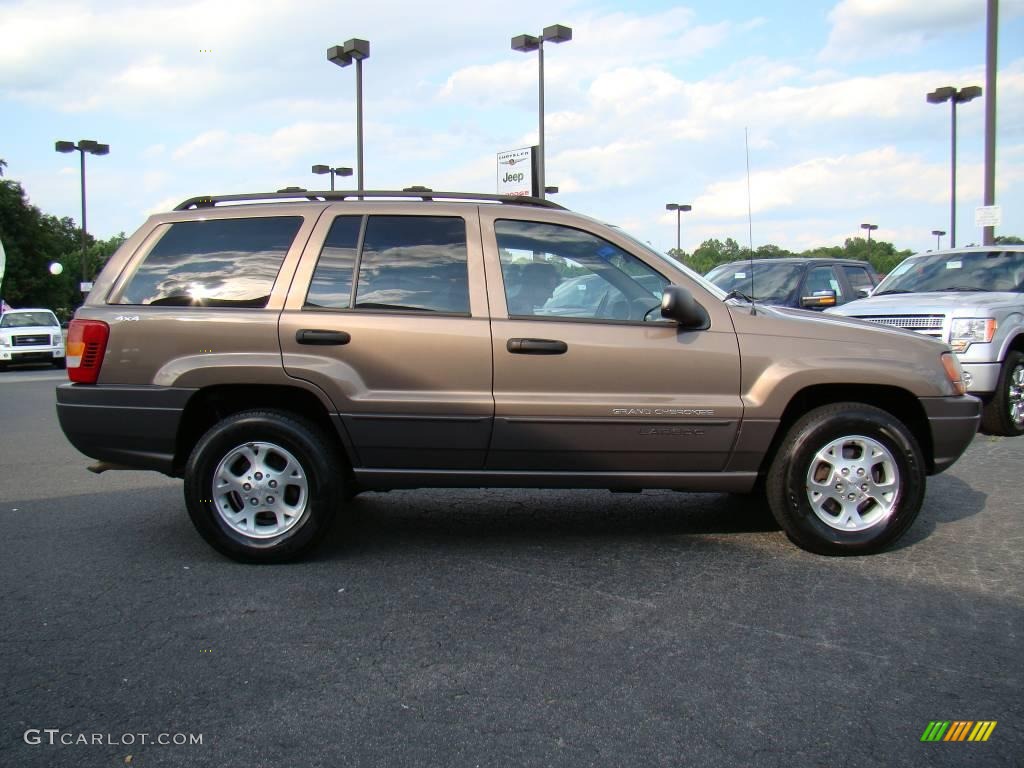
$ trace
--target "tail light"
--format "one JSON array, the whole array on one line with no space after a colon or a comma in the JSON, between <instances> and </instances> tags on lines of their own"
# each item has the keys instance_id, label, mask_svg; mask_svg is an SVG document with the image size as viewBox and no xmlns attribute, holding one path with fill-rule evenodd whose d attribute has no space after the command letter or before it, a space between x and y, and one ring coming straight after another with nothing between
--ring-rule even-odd
<instances>
[{"instance_id":1,"label":"tail light","mask_svg":"<svg viewBox=\"0 0 1024 768\"><path fill-rule=\"evenodd\" d=\"M85 384L95 384L98 378L109 335L109 327L105 322L93 320L84 320L74 319L70 324L66 345L66 365L70 381Z\"/></svg>"}]
</instances>

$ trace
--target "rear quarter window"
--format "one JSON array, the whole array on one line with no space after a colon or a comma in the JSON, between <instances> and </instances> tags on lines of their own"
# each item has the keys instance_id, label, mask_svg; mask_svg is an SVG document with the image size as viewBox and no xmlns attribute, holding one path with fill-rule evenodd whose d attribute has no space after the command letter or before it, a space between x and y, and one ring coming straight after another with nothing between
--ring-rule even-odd
<instances>
[{"instance_id":1,"label":"rear quarter window","mask_svg":"<svg viewBox=\"0 0 1024 768\"><path fill-rule=\"evenodd\" d=\"M134 271L116 303L134 305L245 307L261 308L266 305L281 265L303 221L300 216L281 216L174 222Z\"/></svg>"}]
</instances>

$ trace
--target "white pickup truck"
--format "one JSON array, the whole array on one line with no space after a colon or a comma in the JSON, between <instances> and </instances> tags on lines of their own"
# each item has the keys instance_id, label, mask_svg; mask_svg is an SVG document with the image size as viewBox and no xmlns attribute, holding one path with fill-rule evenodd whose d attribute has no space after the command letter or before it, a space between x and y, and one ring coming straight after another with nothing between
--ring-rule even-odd
<instances>
[{"instance_id":1,"label":"white pickup truck","mask_svg":"<svg viewBox=\"0 0 1024 768\"><path fill-rule=\"evenodd\" d=\"M1024 434L1024 245L997 245L942 250L913 256L903 261L875 288L870 297L827 310L831 313L913 331L940 339L948 343L960 359L968 392L981 398L984 403L981 430L990 434L1013 436Z\"/></svg>"},{"instance_id":2,"label":"white pickup truck","mask_svg":"<svg viewBox=\"0 0 1024 768\"><path fill-rule=\"evenodd\" d=\"M65 368L65 346L62 328L54 313L47 309L18 309L5 311L0 317L0 369L6 368L8 364L20 362L49 362L57 368Z\"/></svg>"}]
</instances>

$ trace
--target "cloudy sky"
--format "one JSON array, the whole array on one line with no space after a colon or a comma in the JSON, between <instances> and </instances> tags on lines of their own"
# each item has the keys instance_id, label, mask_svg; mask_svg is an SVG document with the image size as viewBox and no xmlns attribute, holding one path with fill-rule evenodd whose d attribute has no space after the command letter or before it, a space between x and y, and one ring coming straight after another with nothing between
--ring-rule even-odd
<instances>
[{"instance_id":1,"label":"cloudy sky","mask_svg":"<svg viewBox=\"0 0 1024 768\"><path fill-rule=\"evenodd\" d=\"M54 153L54 140L96 139L111 144L110 156L89 159L89 230L101 237L138 228L145 216L195 195L270 190L289 185L324 189L327 179L309 174L311 164L355 165L355 68L340 69L326 60L326 48L354 36L371 40L372 56L364 65L366 187L383 189L422 184L442 190L495 191L495 153L536 143L537 55L512 52L509 38L557 23L573 27L573 41L546 49L548 183L559 185L561 204L614 223L662 249L675 246L675 214L664 211L666 202L692 203L694 212L683 215L683 248L691 250L707 237L748 239L744 131L749 130L754 245L769 242L793 249L844 242L865 221L879 224L878 237L916 250L934 247L933 229L949 230L949 105L927 105L924 94L939 86L984 85L985 0L781 0L757 4L735 0L698 0L684 4L652 0L465 2L310 0L182 0L178 2L31 2L0 0L0 154L35 204L47 212L80 218L77 156ZM1024 0L1001 0L996 200L1003 208L1002 233L1024 235ZM983 99L959 107L958 243L980 241L973 209L982 203Z\"/></svg>"}]
</instances>

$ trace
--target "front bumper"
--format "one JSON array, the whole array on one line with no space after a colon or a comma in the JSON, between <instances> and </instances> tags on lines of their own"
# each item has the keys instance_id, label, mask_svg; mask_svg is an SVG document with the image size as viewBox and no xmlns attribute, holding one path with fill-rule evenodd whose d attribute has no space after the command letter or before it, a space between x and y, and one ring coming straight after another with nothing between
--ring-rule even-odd
<instances>
[{"instance_id":1,"label":"front bumper","mask_svg":"<svg viewBox=\"0 0 1024 768\"><path fill-rule=\"evenodd\" d=\"M179 424L186 405L195 389L145 386L64 384L56 388L57 412L60 425L69 441L83 454L96 459L139 469L153 470L172 475Z\"/></svg>"},{"instance_id":2,"label":"front bumper","mask_svg":"<svg viewBox=\"0 0 1024 768\"><path fill-rule=\"evenodd\" d=\"M971 394L987 395L994 392L997 388L1001 367L999 363L966 363L961 361L966 385Z\"/></svg>"},{"instance_id":3,"label":"front bumper","mask_svg":"<svg viewBox=\"0 0 1024 768\"><path fill-rule=\"evenodd\" d=\"M979 426L981 413L981 400L969 395L960 396L929 398L920 399L928 420L932 439L933 451L933 466L931 474L937 474L946 470L960 457L973 440Z\"/></svg>"},{"instance_id":4,"label":"front bumper","mask_svg":"<svg viewBox=\"0 0 1024 768\"><path fill-rule=\"evenodd\" d=\"M65 354L63 346L40 346L24 347L5 346L0 348L0 362L9 362L13 363L24 362L37 362L58 360L63 358Z\"/></svg>"}]
</instances>

